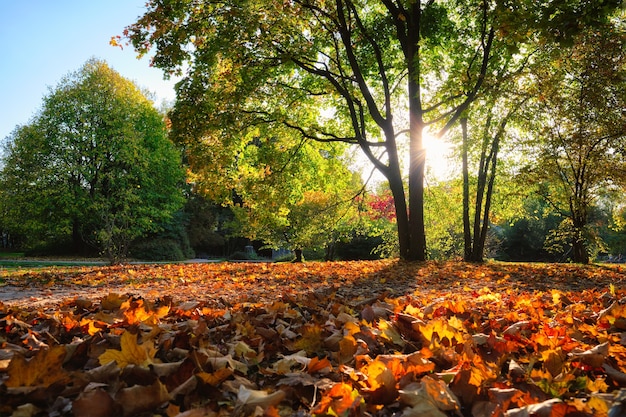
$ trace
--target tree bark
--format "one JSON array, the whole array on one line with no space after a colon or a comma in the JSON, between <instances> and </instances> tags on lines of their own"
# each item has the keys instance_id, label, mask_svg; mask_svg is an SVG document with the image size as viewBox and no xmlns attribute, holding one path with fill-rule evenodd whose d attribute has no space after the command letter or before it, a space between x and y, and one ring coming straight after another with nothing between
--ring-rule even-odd
<instances>
[{"instance_id":1,"label":"tree bark","mask_svg":"<svg viewBox=\"0 0 626 417\"><path fill-rule=\"evenodd\" d=\"M426 156L423 146L423 133L424 125L420 86L421 78L419 63L419 47L421 18L420 1L413 4L407 27L405 49L405 54L408 70L409 118L409 182L408 186L409 200L409 226L410 246L407 260L422 261L426 260L426 245L424 215L424 176Z\"/></svg>"},{"instance_id":2,"label":"tree bark","mask_svg":"<svg viewBox=\"0 0 626 417\"><path fill-rule=\"evenodd\" d=\"M570 209L573 228L572 245L572 261L575 263L588 264L590 260L589 254L587 248L584 232L587 222L586 207L584 207L582 202L572 201L577 198L582 200L582 197L577 197L570 199Z\"/></svg>"},{"instance_id":3,"label":"tree bark","mask_svg":"<svg viewBox=\"0 0 626 417\"><path fill-rule=\"evenodd\" d=\"M462 165L463 187L463 223L464 245L464 260L469 262L472 252L471 227L470 222L469 199L469 179L468 156L468 143L467 122L467 118L460 118L460 122L462 130Z\"/></svg>"},{"instance_id":4,"label":"tree bark","mask_svg":"<svg viewBox=\"0 0 626 417\"><path fill-rule=\"evenodd\" d=\"M390 172L387 178L394 202L396 217L397 228L399 248L399 255L401 259L410 259L410 246L411 242L410 237L409 220L406 199L401 175L399 169Z\"/></svg>"}]
</instances>

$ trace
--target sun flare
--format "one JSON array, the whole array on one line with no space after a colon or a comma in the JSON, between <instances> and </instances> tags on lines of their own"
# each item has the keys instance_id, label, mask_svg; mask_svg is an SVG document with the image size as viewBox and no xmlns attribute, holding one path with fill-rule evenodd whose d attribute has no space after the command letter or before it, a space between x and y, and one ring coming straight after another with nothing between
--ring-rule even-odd
<instances>
[{"instance_id":1,"label":"sun flare","mask_svg":"<svg viewBox=\"0 0 626 417\"><path fill-rule=\"evenodd\" d=\"M444 180L451 177L453 175L454 165L452 157L452 145L444 138L438 138L431 134L425 128L423 136L423 146L426 152L426 176L440 180Z\"/></svg>"}]
</instances>

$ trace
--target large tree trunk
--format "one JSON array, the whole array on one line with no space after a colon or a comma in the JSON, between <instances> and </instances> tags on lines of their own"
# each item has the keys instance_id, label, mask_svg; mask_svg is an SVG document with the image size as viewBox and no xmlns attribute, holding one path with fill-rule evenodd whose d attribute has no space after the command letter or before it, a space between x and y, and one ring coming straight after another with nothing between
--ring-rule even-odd
<instances>
[{"instance_id":1,"label":"large tree trunk","mask_svg":"<svg viewBox=\"0 0 626 417\"><path fill-rule=\"evenodd\" d=\"M411 242L410 237L409 220L403 182L399 168L394 170L390 170L389 174L387 178L394 202L396 216L399 250L399 255L401 259L410 259L410 248Z\"/></svg>"},{"instance_id":2,"label":"large tree trunk","mask_svg":"<svg viewBox=\"0 0 626 417\"><path fill-rule=\"evenodd\" d=\"M572 242L572 261L575 263L586 264L590 261L584 238L580 230L574 230L574 236Z\"/></svg>"},{"instance_id":3,"label":"large tree trunk","mask_svg":"<svg viewBox=\"0 0 626 417\"><path fill-rule=\"evenodd\" d=\"M426 245L424 215L424 176L426 156L423 146L423 131L424 127L422 103L421 104L419 61L419 25L420 14L418 5L413 16L413 25L409 25L408 36L409 51L407 51L408 71L409 117L409 181L408 185L409 201L409 223L410 245L408 259L415 261L426 261Z\"/></svg>"},{"instance_id":4,"label":"large tree trunk","mask_svg":"<svg viewBox=\"0 0 626 417\"><path fill-rule=\"evenodd\" d=\"M572 261L575 263L588 264L590 260L584 232L587 222L586 207L579 201L583 198L578 196L570 200L570 209L573 228L572 245ZM578 198L579 202L572 201ZM582 189L582 185L578 188Z\"/></svg>"},{"instance_id":5,"label":"large tree trunk","mask_svg":"<svg viewBox=\"0 0 626 417\"><path fill-rule=\"evenodd\" d=\"M424 216L424 183L425 151L422 145L422 137L423 125L418 121L413 122L415 116L411 114L411 125L416 124L410 128L410 151L409 174L409 223L410 245L408 259L415 261L424 261L426 258L426 246Z\"/></svg>"}]
</instances>

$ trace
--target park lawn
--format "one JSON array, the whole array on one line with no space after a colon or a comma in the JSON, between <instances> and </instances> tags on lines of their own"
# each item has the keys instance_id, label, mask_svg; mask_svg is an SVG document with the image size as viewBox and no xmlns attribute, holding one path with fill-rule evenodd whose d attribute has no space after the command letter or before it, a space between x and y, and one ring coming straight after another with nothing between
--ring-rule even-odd
<instances>
[{"instance_id":1,"label":"park lawn","mask_svg":"<svg viewBox=\"0 0 626 417\"><path fill-rule=\"evenodd\" d=\"M16 409L60 415L185 415L259 415L496 416L606 416L611 408L618 409L626 382L626 269L622 266L485 263L481 266L457 262L406 263L393 261L288 264L246 263L92 266L32 270L0 270L0 333L0 415L11 415Z\"/></svg>"}]
</instances>

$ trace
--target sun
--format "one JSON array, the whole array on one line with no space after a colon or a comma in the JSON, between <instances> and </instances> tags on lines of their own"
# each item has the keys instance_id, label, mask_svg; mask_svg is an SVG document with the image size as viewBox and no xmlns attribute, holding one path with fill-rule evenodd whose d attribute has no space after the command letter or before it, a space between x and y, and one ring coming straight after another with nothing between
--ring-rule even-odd
<instances>
[{"instance_id":1,"label":"sun","mask_svg":"<svg viewBox=\"0 0 626 417\"><path fill-rule=\"evenodd\" d=\"M455 177L459 173L458 165L454 158L454 151L453 146L449 141L444 138L438 138L426 129L423 131L422 144L426 152L426 168L425 175L426 181L446 181ZM363 180L368 181L370 188L374 189L380 184L386 182L386 178L378 171L374 170L369 160L355 148L355 153L356 157L352 167L361 174ZM408 144L400 149L400 154L402 161L402 165L405 176L408 172L410 157L408 149Z\"/></svg>"},{"instance_id":2,"label":"sun","mask_svg":"<svg viewBox=\"0 0 626 417\"><path fill-rule=\"evenodd\" d=\"M454 174L454 170L455 166L453 158L453 147L451 143L444 138L438 138L434 135L429 133L426 128L423 133L423 146L426 151L426 176L430 178L434 178L438 180L443 180L450 179Z\"/></svg>"}]
</instances>

